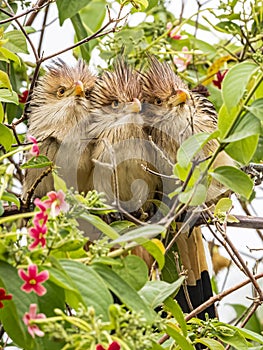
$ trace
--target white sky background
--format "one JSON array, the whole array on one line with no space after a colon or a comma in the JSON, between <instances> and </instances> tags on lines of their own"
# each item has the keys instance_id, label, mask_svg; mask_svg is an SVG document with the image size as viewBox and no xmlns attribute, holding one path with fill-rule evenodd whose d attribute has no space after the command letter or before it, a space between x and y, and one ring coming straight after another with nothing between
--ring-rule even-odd
<instances>
[{"instance_id":1,"label":"white sky background","mask_svg":"<svg viewBox=\"0 0 263 350\"><path fill-rule=\"evenodd\" d=\"M44 56L50 55L67 47L74 43L74 31L72 26L70 20L65 20L63 27L60 27L58 21L47 27L44 38L43 45ZM262 248L262 243L255 230L238 229L228 228L228 233L238 250L252 256L252 258L244 257L249 267L253 266L255 257L261 258L263 253L259 251L250 253L247 247L252 248ZM221 301L219 308L219 314L222 321L229 321L233 318L235 314L230 307L224 305L230 303L251 304L245 296L251 296L251 286L248 286L232 294ZM230 270L230 274L224 289L231 287L247 278L234 265ZM263 194L262 186L257 192L257 199L252 203L256 211L255 215L263 216L262 202ZM196 12L197 8L196 1L190 0L185 1L184 17L189 16ZM178 16L180 13L181 1L176 0L172 0L169 6L169 10ZM214 35L208 32L200 32L201 39L212 43L214 39ZM53 3L49 12L48 23L57 17L56 5ZM71 51L59 56L67 62L74 62ZM236 200L232 214L244 214ZM92 66L96 67L97 64L103 64L96 54L92 61ZM38 20L34 23L34 27L40 28L42 23L42 16L38 16ZM221 271L219 278L219 289L224 279L225 271ZM212 7L216 7L218 0L211 0L207 6ZM211 234L205 228L205 237L211 239ZM36 40L39 34L37 33L30 36L32 40ZM229 256L222 249L221 251L222 255ZM210 17L207 11L206 16ZM260 269L262 272L262 263Z\"/></svg>"}]
</instances>

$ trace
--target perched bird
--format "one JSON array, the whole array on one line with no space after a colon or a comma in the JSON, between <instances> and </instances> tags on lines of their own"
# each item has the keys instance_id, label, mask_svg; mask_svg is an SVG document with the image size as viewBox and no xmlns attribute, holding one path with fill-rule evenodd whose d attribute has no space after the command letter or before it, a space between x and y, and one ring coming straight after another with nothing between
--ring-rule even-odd
<instances>
[{"instance_id":1,"label":"perched bird","mask_svg":"<svg viewBox=\"0 0 263 350\"><path fill-rule=\"evenodd\" d=\"M89 157L85 153L86 145L81 143L82 123L86 123L89 117L90 105L90 94L95 82L96 78L89 70L84 62L79 60L74 68L59 59L50 66L45 74L39 81L34 91L30 105L31 110L29 120L29 125L28 134L34 136L40 143L40 153L45 155L59 167L59 173L66 181L69 186L73 186L80 191L87 191L86 187L89 165L88 161ZM37 169L33 168L26 171L23 189L23 198L25 199L28 192L46 168ZM53 189L53 179L51 173L41 180L34 190L34 196L42 197L49 191Z\"/></svg>"},{"instance_id":2,"label":"perched bird","mask_svg":"<svg viewBox=\"0 0 263 350\"><path fill-rule=\"evenodd\" d=\"M173 175L173 164L176 164L177 151L183 141L187 139L191 135L202 132L212 132L216 129L217 123L217 114L211 102L201 94L191 92L179 77L175 74L170 66L165 62L162 63L154 57L149 57L149 69L143 76L143 97L145 102L144 111L144 129L151 138L157 149L155 152L155 165L161 174L168 175ZM185 313L191 310L189 303L188 293L193 307L196 307L208 299L212 294L210 279L208 273L208 269L202 237L201 228L192 228L192 232L185 232L180 234L176 241L176 245L179 253L181 264L187 275L187 294L182 287L177 297ZM219 195L226 190L220 184L212 183L208 192L207 200L215 199ZM216 148L216 141L210 141L199 155L201 159L210 156ZM176 186L175 182L171 179L162 179L163 189L167 194L175 190ZM206 310L211 317L215 317L215 310L213 306ZM200 317L204 318L203 312Z\"/></svg>"},{"instance_id":3,"label":"perched bird","mask_svg":"<svg viewBox=\"0 0 263 350\"><path fill-rule=\"evenodd\" d=\"M157 178L143 169L142 164L148 167L151 161L152 154L151 147L148 137L143 130L143 120L141 114L141 76L126 63L123 58L119 58L116 62L112 71L104 71L101 77L97 79L96 83L90 97L91 99L91 120L86 129L86 136L89 140L90 154L93 161L93 166L89 181L89 188L105 193L109 203L114 204L123 209L129 212L135 212L141 208L145 210L150 206L149 200L153 197L156 184Z\"/></svg>"}]
</instances>

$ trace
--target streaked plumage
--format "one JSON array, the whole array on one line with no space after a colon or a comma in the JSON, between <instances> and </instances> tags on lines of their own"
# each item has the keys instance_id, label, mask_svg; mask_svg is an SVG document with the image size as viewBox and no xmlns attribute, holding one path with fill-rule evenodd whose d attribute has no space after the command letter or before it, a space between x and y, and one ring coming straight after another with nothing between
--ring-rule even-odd
<instances>
[{"instance_id":1,"label":"streaked plumage","mask_svg":"<svg viewBox=\"0 0 263 350\"><path fill-rule=\"evenodd\" d=\"M113 204L119 201L122 208L130 212L134 212L142 207L146 208L150 205L146 200L153 197L154 193L156 177L151 175L142 168L141 164L148 165L151 160L151 148L148 138L143 129L143 120L141 114L141 90L140 75L121 59L115 63L113 71L104 71L100 79L97 79L96 83L91 95L91 121L86 130L86 137L90 139L91 158L95 160L91 175L89 184L90 188L105 192L109 202Z\"/></svg>"},{"instance_id":2,"label":"streaked plumage","mask_svg":"<svg viewBox=\"0 0 263 350\"><path fill-rule=\"evenodd\" d=\"M158 61L154 56L149 59L149 69L143 77L143 97L145 102L144 115L145 129L147 133L160 150L155 152L155 165L161 174L172 175L172 164L176 163L177 151L183 141L193 134L201 132L212 132L216 129L217 117L216 112L213 106L204 96L194 93L192 93L166 62L162 63ZM202 234L200 228L194 228L191 234L183 233L176 240L182 266L187 272L187 280L188 290L193 306L197 306L209 298L212 292L208 274L208 270L204 248L202 240ZM210 155L216 147L215 143L211 141L198 156L204 158ZM175 190L175 182L169 180L163 179L163 190L167 194ZM182 288L178 295L178 299L185 312L189 312L189 308ZM210 312L210 316L215 316L213 307L212 307L205 311ZM159 154L164 154L167 159Z\"/></svg>"},{"instance_id":3,"label":"streaked plumage","mask_svg":"<svg viewBox=\"0 0 263 350\"><path fill-rule=\"evenodd\" d=\"M80 191L86 191L86 180L85 176L88 165L83 157L82 152L85 148L81 143L81 139L82 123L87 120L89 116L90 104L89 96L94 85L96 78L89 70L84 62L80 60L75 67L71 67L61 60L56 60L48 69L46 73L39 81L34 91L32 100L30 104L31 110L29 121L29 125L28 134L34 136L37 140L42 142L40 148L40 152L45 155L62 169L58 172L69 181L68 185L76 187ZM26 172L23 193L24 199L28 191L43 171L43 169L30 169ZM41 182L35 189L34 196L40 197L44 195L53 188L53 180L50 173L47 177L43 178Z\"/></svg>"}]
</instances>

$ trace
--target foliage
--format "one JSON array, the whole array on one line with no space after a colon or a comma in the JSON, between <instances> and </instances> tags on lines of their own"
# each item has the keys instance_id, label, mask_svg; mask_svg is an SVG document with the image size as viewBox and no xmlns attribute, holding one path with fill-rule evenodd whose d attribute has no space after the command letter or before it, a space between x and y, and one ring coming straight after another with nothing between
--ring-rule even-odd
<instances>
[{"instance_id":1,"label":"foliage","mask_svg":"<svg viewBox=\"0 0 263 350\"><path fill-rule=\"evenodd\" d=\"M214 178L245 201L253 201L255 195L253 178L241 170L242 166L263 161L263 132L262 125L263 105L262 36L263 18L262 1L220 1L216 9L203 9L199 2L198 14L203 16L206 24L200 24L197 15L186 19L182 10L181 16L175 16L164 1L150 0L123 1L89 0L73 1L67 0L45 1L32 7L30 1L0 1L0 133L1 137L0 160L0 288L4 288L3 308L0 303L1 335L5 331L14 346L25 349L97 349L98 344L106 348L115 341L124 349L195 349L196 344L202 344L210 349L223 349L228 343L235 349L260 349L263 345L262 328L254 312L253 319L256 326L245 329L214 320L202 321L196 318L186 318L174 298L185 278L179 277L173 259L167 258L164 243L168 227L176 227L173 221L181 212L204 204L209 184ZM164 205L160 207L164 219L157 224L137 225L136 220L122 220L109 224L102 219L108 215L117 215L115 210L106 204L102 195L94 191L84 195L67 188L65 183L57 176L52 163L45 155L34 156L21 166L21 154L30 150L32 145L26 145L25 137L30 98L38 73L43 74L42 63L60 53L49 56L42 55L42 39L36 44L32 43L31 36L36 31L35 22L38 13L57 8L60 26L69 19L75 31L75 42L70 48L76 58L81 57L89 63L95 52L111 66L114 57L123 51L129 61L139 69L149 53L156 55L162 60L168 61L193 90L207 93L218 111L218 129L212 134L202 133L192 136L183 143L177 153L177 162L174 167L174 175L183 184L171 194L176 211L171 213ZM19 198L24 168L40 168L51 166L55 180L56 194L65 193L67 198L57 198L52 208L47 206L50 196L26 208ZM23 282L18 272L19 268L26 270L33 264L37 265L40 272L47 272L48 278L43 284L47 290L43 296L35 291L27 293L21 289ZM163 268L173 279L158 280L154 273L148 278L148 268L143 260L129 253L138 244L143 245L154 257L159 273ZM222 226L238 220L229 213L233 204L230 199L221 199L215 206L213 218ZM198 162L196 155L211 140L218 143L216 151L206 160ZM236 164L212 168L215 160L224 150ZM212 31L220 37L213 46L198 36L199 31ZM98 239L84 249L88 239L80 227L81 220L85 222L89 235L96 231ZM36 315L46 314L26 324L23 320L31 305L37 305ZM36 227L36 219L44 231L37 231L39 241L36 247L32 245L35 237L30 229ZM144 17L134 28L130 21L140 13ZM8 348L3 337L0 345ZM59 213L51 212L56 205ZM15 16L24 12L21 20ZM41 282L32 277L36 285ZM59 204L64 204L64 210L60 209ZM243 308L236 305L237 312Z\"/></svg>"}]
</instances>

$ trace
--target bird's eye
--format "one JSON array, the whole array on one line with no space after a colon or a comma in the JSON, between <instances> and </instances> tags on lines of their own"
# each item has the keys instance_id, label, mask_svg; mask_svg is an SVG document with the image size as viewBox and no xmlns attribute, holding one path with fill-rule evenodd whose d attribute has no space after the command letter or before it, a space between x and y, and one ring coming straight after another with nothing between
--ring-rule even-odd
<instances>
[{"instance_id":1,"label":"bird's eye","mask_svg":"<svg viewBox=\"0 0 263 350\"><path fill-rule=\"evenodd\" d=\"M58 97L62 97L64 94L66 90L64 87L60 87L57 91L57 95Z\"/></svg>"},{"instance_id":2,"label":"bird's eye","mask_svg":"<svg viewBox=\"0 0 263 350\"><path fill-rule=\"evenodd\" d=\"M111 105L113 109L114 108L118 108L119 104L119 101L115 100L114 100Z\"/></svg>"},{"instance_id":3,"label":"bird's eye","mask_svg":"<svg viewBox=\"0 0 263 350\"><path fill-rule=\"evenodd\" d=\"M157 98L155 100L155 104L157 105L161 105L163 101L161 100L163 99Z\"/></svg>"},{"instance_id":4,"label":"bird's eye","mask_svg":"<svg viewBox=\"0 0 263 350\"><path fill-rule=\"evenodd\" d=\"M90 91L91 90L87 89L85 91L85 97L88 98L90 97Z\"/></svg>"}]
</instances>

